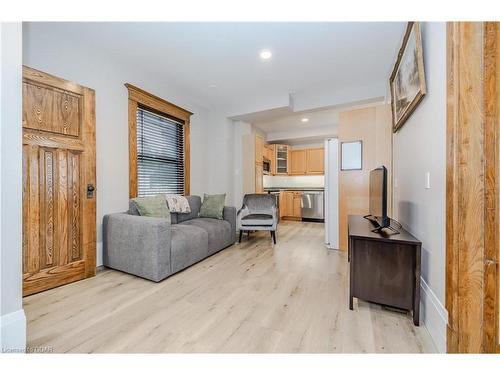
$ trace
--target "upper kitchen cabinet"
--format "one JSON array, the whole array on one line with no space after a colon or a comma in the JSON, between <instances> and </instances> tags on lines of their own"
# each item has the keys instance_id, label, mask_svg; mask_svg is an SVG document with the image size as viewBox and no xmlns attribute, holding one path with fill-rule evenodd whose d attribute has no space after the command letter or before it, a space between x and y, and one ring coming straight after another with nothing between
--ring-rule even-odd
<instances>
[{"instance_id":1,"label":"upper kitchen cabinet","mask_svg":"<svg viewBox=\"0 0 500 375\"><path fill-rule=\"evenodd\" d=\"M289 159L290 149L288 145L276 145L276 175L288 175L289 173Z\"/></svg>"},{"instance_id":2,"label":"upper kitchen cabinet","mask_svg":"<svg viewBox=\"0 0 500 375\"><path fill-rule=\"evenodd\" d=\"M302 175L306 174L307 170L306 153L306 149L301 149L295 150L293 148L290 152L290 174L293 175Z\"/></svg>"},{"instance_id":3,"label":"upper kitchen cabinet","mask_svg":"<svg viewBox=\"0 0 500 375\"><path fill-rule=\"evenodd\" d=\"M311 174L324 175L324 148L310 148L305 150L306 152L305 158L306 160L306 174Z\"/></svg>"},{"instance_id":4,"label":"upper kitchen cabinet","mask_svg":"<svg viewBox=\"0 0 500 375\"><path fill-rule=\"evenodd\" d=\"M276 152L275 145L271 144L265 144L264 147L264 158L269 164L269 174L274 175L276 172Z\"/></svg>"}]
</instances>

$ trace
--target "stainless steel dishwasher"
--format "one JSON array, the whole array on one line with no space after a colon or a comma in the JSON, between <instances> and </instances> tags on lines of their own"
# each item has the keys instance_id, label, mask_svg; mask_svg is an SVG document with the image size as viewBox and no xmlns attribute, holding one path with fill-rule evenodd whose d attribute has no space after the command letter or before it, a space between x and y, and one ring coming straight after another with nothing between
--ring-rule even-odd
<instances>
[{"instance_id":1,"label":"stainless steel dishwasher","mask_svg":"<svg viewBox=\"0 0 500 375\"><path fill-rule=\"evenodd\" d=\"M303 191L301 197L301 215L303 220L324 221L324 191Z\"/></svg>"}]
</instances>

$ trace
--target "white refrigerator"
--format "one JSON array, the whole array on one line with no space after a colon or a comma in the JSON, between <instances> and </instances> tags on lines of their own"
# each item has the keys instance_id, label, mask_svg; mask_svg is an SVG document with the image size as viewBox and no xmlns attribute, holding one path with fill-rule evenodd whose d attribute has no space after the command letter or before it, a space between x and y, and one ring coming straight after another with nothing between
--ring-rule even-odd
<instances>
[{"instance_id":1,"label":"white refrigerator","mask_svg":"<svg viewBox=\"0 0 500 375\"><path fill-rule=\"evenodd\" d=\"M325 140L325 206L325 243L328 248L335 249L339 249L339 226L338 197L339 162L339 148L338 139L333 138Z\"/></svg>"}]
</instances>

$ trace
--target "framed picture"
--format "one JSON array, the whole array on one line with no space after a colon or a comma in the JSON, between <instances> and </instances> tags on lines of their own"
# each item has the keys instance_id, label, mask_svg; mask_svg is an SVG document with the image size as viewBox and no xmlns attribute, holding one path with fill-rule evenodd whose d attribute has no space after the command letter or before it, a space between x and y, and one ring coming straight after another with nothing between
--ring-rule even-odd
<instances>
[{"instance_id":1,"label":"framed picture","mask_svg":"<svg viewBox=\"0 0 500 375\"><path fill-rule=\"evenodd\" d=\"M360 139L359 141L345 142L341 142L341 171L356 170L362 170L362 142Z\"/></svg>"},{"instance_id":2,"label":"framed picture","mask_svg":"<svg viewBox=\"0 0 500 375\"><path fill-rule=\"evenodd\" d=\"M419 22L409 22L406 31L397 59L390 78L391 101L393 124L393 133L400 129L418 105L426 93L426 89L421 35Z\"/></svg>"}]
</instances>

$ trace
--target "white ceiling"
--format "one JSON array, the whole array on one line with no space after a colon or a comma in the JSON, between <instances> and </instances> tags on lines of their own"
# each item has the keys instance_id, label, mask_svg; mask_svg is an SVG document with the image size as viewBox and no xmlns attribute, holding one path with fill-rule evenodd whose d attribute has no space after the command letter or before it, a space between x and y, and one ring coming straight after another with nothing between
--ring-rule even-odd
<instances>
[{"instance_id":1,"label":"white ceiling","mask_svg":"<svg viewBox=\"0 0 500 375\"><path fill-rule=\"evenodd\" d=\"M167 80L186 90L198 103L209 108L226 108L265 97L293 94L299 98L301 93L322 92L326 90L349 91L349 87L375 87L374 96L386 95L387 78L405 27L404 23L354 23L46 23L37 25L37 30L71 35L73 42L90 44L94 48L106 51L112 50L113 54L156 74L161 79ZM274 54L270 60L264 62L258 57L261 49L269 49Z\"/></svg>"}]
</instances>

